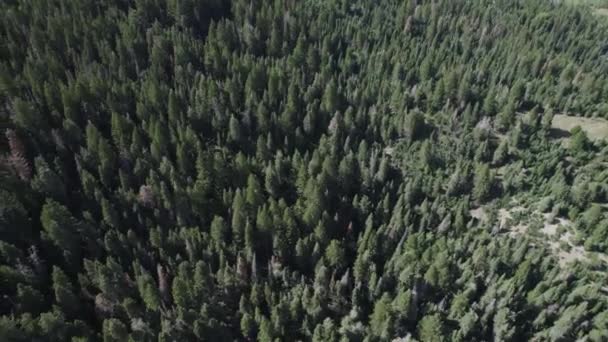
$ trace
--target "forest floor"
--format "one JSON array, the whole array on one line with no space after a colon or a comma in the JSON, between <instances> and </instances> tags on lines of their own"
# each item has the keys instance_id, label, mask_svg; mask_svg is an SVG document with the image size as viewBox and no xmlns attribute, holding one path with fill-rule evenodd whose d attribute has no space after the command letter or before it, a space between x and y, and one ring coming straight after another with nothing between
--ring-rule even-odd
<instances>
[{"instance_id":1,"label":"forest floor","mask_svg":"<svg viewBox=\"0 0 608 342\"><path fill-rule=\"evenodd\" d=\"M546 244L551 252L558 258L561 267L565 267L575 261L587 262L591 262L596 259L601 260L603 263L608 264L608 255L600 253L586 251L576 240L576 232L571 221L565 218L555 217L549 213L544 214L534 209L530 209L519 204L515 204L509 208L502 208L498 210L496 218L500 233L503 232L514 238L525 234L533 240ZM490 216L485 208L482 207L471 210L471 215L481 221L487 222Z\"/></svg>"},{"instance_id":2,"label":"forest floor","mask_svg":"<svg viewBox=\"0 0 608 342\"><path fill-rule=\"evenodd\" d=\"M608 8L597 8L595 11L596 14L602 16L604 16L608 18Z\"/></svg>"},{"instance_id":3,"label":"forest floor","mask_svg":"<svg viewBox=\"0 0 608 342\"><path fill-rule=\"evenodd\" d=\"M573 261L591 261L591 254L598 255L596 256L608 264L608 256L601 253L593 253L586 251L581 245L576 245L571 221L563 218L553 218L551 214L543 214L545 222L541 232L549 238L548 242L551 249L558 257L561 267L565 266Z\"/></svg>"},{"instance_id":4,"label":"forest floor","mask_svg":"<svg viewBox=\"0 0 608 342\"><path fill-rule=\"evenodd\" d=\"M589 118L563 115L562 113L554 116L552 123L552 128L565 132L569 132L578 125L584 131L591 140L608 139L608 120L597 118Z\"/></svg>"},{"instance_id":5,"label":"forest floor","mask_svg":"<svg viewBox=\"0 0 608 342\"><path fill-rule=\"evenodd\" d=\"M587 6L591 7L594 12L595 13L601 15L608 16L608 1L604 0L563 0L566 4L573 5L580 5Z\"/></svg>"}]
</instances>

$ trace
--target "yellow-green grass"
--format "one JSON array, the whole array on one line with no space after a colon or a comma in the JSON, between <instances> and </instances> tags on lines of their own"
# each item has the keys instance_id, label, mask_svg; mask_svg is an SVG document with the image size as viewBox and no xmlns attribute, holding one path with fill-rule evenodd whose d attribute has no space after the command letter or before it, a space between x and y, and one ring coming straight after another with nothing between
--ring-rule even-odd
<instances>
[{"instance_id":1,"label":"yellow-green grass","mask_svg":"<svg viewBox=\"0 0 608 342\"><path fill-rule=\"evenodd\" d=\"M608 1L606 0L563 0L564 3L570 5L588 5L598 7L604 7L608 5Z\"/></svg>"},{"instance_id":2,"label":"yellow-green grass","mask_svg":"<svg viewBox=\"0 0 608 342\"><path fill-rule=\"evenodd\" d=\"M597 8L595 11L596 14L599 15L608 17L608 8Z\"/></svg>"},{"instance_id":3,"label":"yellow-green grass","mask_svg":"<svg viewBox=\"0 0 608 342\"><path fill-rule=\"evenodd\" d=\"M595 140L604 139L608 139L608 120L597 118L589 118L573 116L569 116L559 114L554 116L552 123L552 128L568 132L577 126L580 126L590 139Z\"/></svg>"},{"instance_id":4,"label":"yellow-green grass","mask_svg":"<svg viewBox=\"0 0 608 342\"><path fill-rule=\"evenodd\" d=\"M608 17L608 0L562 0L565 4L570 5L577 5L590 6L594 14L605 17Z\"/></svg>"}]
</instances>

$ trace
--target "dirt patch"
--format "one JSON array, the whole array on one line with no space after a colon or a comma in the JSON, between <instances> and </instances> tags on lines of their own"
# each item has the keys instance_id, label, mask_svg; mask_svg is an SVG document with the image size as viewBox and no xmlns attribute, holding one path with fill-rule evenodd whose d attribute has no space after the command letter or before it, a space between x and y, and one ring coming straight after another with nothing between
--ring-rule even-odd
<instances>
[{"instance_id":1,"label":"dirt patch","mask_svg":"<svg viewBox=\"0 0 608 342\"><path fill-rule=\"evenodd\" d=\"M594 13L600 16L608 17L608 8L597 8Z\"/></svg>"},{"instance_id":2,"label":"dirt patch","mask_svg":"<svg viewBox=\"0 0 608 342\"><path fill-rule=\"evenodd\" d=\"M574 261L590 261L592 255L596 255L601 260L608 264L608 256L602 253L594 253L586 251L583 247L574 244L574 234L570 231L572 228L572 221L562 218L553 218L551 214L544 214L545 222L541 232L550 238L559 234L559 228L562 227L566 228L567 230L561 234L557 240L551 239L547 240L551 249L558 257L560 266L564 267Z\"/></svg>"},{"instance_id":3,"label":"dirt patch","mask_svg":"<svg viewBox=\"0 0 608 342\"><path fill-rule=\"evenodd\" d=\"M521 223L521 222L515 225L512 225L511 222L513 219L513 213L520 213L525 211L525 208L521 206L517 206L510 209L505 209L503 208L499 209L498 215L499 227L500 231L507 230L509 235L513 237L519 235L526 233L528 225Z\"/></svg>"},{"instance_id":4,"label":"dirt patch","mask_svg":"<svg viewBox=\"0 0 608 342\"><path fill-rule=\"evenodd\" d=\"M601 253L588 252L581 246L576 245L574 242L573 225L571 221L565 218L555 217L550 213L543 214L537 211L530 211L522 206L517 205L511 208L502 208L498 210L497 219L497 232L502 232L507 234L512 237L523 235L528 233L529 224L535 220L542 220L542 227L540 231L542 237L537 237L534 239L546 244L550 250L558 259L559 265L563 268L576 261L585 262L590 262L594 256L608 264L608 255ZM486 222L489 218L485 208L481 207L470 211L471 216L482 222ZM516 224L514 221L514 215L525 215L525 219Z\"/></svg>"},{"instance_id":5,"label":"dirt patch","mask_svg":"<svg viewBox=\"0 0 608 342\"><path fill-rule=\"evenodd\" d=\"M481 222L486 222L488 218L487 214L484 209L483 207L478 207L480 208L473 209L469 211L469 213L471 216L471 217L475 218Z\"/></svg>"},{"instance_id":6,"label":"dirt patch","mask_svg":"<svg viewBox=\"0 0 608 342\"><path fill-rule=\"evenodd\" d=\"M571 223L570 221L563 218L552 218L552 214L544 214L545 222L543 227L540 231L546 235L551 236L557 234L557 229L561 226L565 227L570 225ZM553 221L554 223L551 222Z\"/></svg>"},{"instance_id":7,"label":"dirt patch","mask_svg":"<svg viewBox=\"0 0 608 342\"><path fill-rule=\"evenodd\" d=\"M383 152L387 155L389 156L393 156L394 152L394 147L386 147Z\"/></svg>"},{"instance_id":8,"label":"dirt patch","mask_svg":"<svg viewBox=\"0 0 608 342\"><path fill-rule=\"evenodd\" d=\"M589 259L586 252L583 247L574 245L573 240L573 235L569 230L560 235L558 240L556 241L552 239L548 240L549 245L551 249L558 257L560 265L563 267L574 261L588 261ZM571 227L571 222L563 218L557 218L552 220L551 214L544 214L545 219L545 223L541 231L543 233L550 238L558 234L558 228L563 227ZM552 221L556 221L556 223L552 223Z\"/></svg>"},{"instance_id":9,"label":"dirt patch","mask_svg":"<svg viewBox=\"0 0 608 342\"><path fill-rule=\"evenodd\" d=\"M608 120L597 118L588 118L563 115L559 114L554 116L552 123L552 129L564 132L569 132L577 126L580 126L591 140L608 139Z\"/></svg>"}]
</instances>

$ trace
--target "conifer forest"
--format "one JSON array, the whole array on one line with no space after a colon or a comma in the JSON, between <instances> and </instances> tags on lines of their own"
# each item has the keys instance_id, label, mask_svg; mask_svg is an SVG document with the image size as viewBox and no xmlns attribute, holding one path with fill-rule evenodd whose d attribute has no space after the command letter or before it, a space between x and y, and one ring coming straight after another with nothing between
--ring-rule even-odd
<instances>
[{"instance_id":1,"label":"conifer forest","mask_svg":"<svg viewBox=\"0 0 608 342\"><path fill-rule=\"evenodd\" d=\"M608 0L0 0L0 342L246 341L427 342L446 341L608 341Z\"/></svg>"}]
</instances>

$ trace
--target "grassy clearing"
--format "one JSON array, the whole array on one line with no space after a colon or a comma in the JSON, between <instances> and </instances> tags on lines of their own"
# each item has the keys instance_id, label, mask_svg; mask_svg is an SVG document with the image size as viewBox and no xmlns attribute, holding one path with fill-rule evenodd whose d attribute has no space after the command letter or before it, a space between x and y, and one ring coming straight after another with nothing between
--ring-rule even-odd
<instances>
[{"instance_id":1,"label":"grassy clearing","mask_svg":"<svg viewBox=\"0 0 608 342\"><path fill-rule=\"evenodd\" d=\"M592 7L593 13L604 18L608 18L608 0L563 0L564 3L568 5L584 5Z\"/></svg>"},{"instance_id":2,"label":"grassy clearing","mask_svg":"<svg viewBox=\"0 0 608 342\"><path fill-rule=\"evenodd\" d=\"M595 10L595 14L606 17L608 17L608 8L598 8Z\"/></svg>"},{"instance_id":3,"label":"grassy clearing","mask_svg":"<svg viewBox=\"0 0 608 342\"><path fill-rule=\"evenodd\" d=\"M570 5L588 5L596 7L603 7L608 6L608 0L563 0L564 3Z\"/></svg>"},{"instance_id":4,"label":"grassy clearing","mask_svg":"<svg viewBox=\"0 0 608 342\"><path fill-rule=\"evenodd\" d=\"M577 126L580 126L587 134L589 138L593 140L608 139L608 120L597 118L588 118L563 115L555 115L552 122L552 128L562 131L569 132Z\"/></svg>"}]
</instances>

